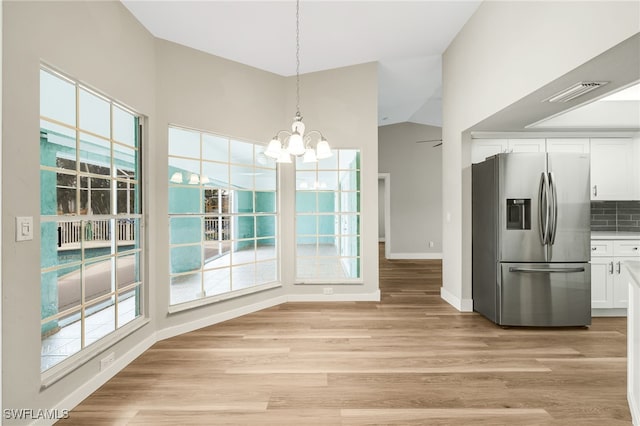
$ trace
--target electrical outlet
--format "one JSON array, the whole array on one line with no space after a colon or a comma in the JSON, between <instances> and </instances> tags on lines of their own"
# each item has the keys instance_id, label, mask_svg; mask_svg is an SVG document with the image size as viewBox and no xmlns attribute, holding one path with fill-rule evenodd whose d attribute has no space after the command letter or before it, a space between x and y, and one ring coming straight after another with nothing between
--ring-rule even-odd
<instances>
[{"instance_id":1,"label":"electrical outlet","mask_svg":"<svg viewBox=\"0 0 640 426\"><path fill-rule=\"evenodd\" d=\"M434 241L429 241L429 247L432 248L433 248L435 244Z\"/></svg>"},{"instance_id":2,"label":"electrical outlet","mask_svg":"<svg viewBox=\"0 0 640 426\"><path fill-rule=\"evenodd\" d=\"M325 288L323 290L324 295L329 295L333 294L333 288L329 287Z\"/></svg>"},{"instance_id":3,"label":"electrical outlet","mask_svg":"<svg viewBox=\"0 0 640 426\"><path fill-rule=\"evenodd\" d=\"M102 371L108 368L114 363L115 359L115 353L112 352L105 357L101 359L100 364L100 371Z\"/></svg>"}]
</instances>

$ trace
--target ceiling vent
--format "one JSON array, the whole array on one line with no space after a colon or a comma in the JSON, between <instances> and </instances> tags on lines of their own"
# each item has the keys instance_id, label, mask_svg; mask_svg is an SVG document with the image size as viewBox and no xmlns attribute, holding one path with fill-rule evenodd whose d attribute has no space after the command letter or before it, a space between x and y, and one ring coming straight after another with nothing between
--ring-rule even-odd
<instances>
[{"instance_id":1,"label":"ceiling vent","mask_svg":"<svg viewBox=\"0 0 640 426\"><path fill-rule=\"evenodd\" d=\"M585 94L602 86L607 84L609 82L599 81L587 81L585 82L580 82L570 87L559 92L544 100L544 101L549 102L567 102Z\"/></svg>"}]
</instances>

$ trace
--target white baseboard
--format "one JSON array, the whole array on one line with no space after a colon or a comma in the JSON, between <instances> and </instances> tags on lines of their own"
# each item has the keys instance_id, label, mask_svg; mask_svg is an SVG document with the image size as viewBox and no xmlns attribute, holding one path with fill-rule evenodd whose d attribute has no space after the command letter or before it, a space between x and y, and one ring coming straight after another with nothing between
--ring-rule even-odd
<instances>
[{"instance_id":1,"label":"white baseboard","mask_svg":"<svg viewBox=\"0 0 640 426\"><path fill-rule=\"evenodd\" d=\"M224 312L204 317L197 320L171 327L161 330L156 333L156 341L162 340L176 336L219 323L275 306L285 303L287 300L286 296L279 296L270 299Z\"/></svg>"},{"instance_id":2,"label":"white baseboard","mask_svg":"<svg viewBox=\"0 0 640 426\"><path fill-rule=\"evenodd\" d=\"M380 289L372 293L345 294L335 293L330 295L320 294L290 294L287 296L288 302L337 302L360 301L380 301L381 298Z\"/></svg>"},{"instance_id":3,"label":"white baseboard","mask_svg":"<svg viewBox=\"0 0 640 426\"><path fill-rule=\"evenodd\" d=\"M99 388L152 346L156 341L155 334L152 334L145 339L130 350L115 360L112 365L97 374L67 396L53 408L53 411L61 412L64 410L71 410ZM33 425L53 425L57 420L43 419L30 423Z\"/></svg>"},{"instance_id":4,"label":"white baseboard","mask_svg":"<svg viewBox=\"0 0 640 426\"><path fill-rule=\"evenodd\" d=\"M385 242L385 237L379 237L378 242Z\"/></svg>"},{"instance_id":5,"label":"white baseboard","mask_svg":"<svg viewBox=\"0 0 640 426\"><path fill-rule=\"evenodd\" d=\"M441 287L441 298L458 310L462 312L473 312L473 299L461 299L452 293L448 291L445 287Z\"/></svg>"},{"instance_id":6,"label":"white baseboard","mask_svg":"<svg viewBox=\"0 0 640 426\"><path fill-rule=\"evenodd\" d=\"M632 418L632 424L635 426L640 426L640 406L638 406L638 402L640 399L636 398L630 389L628 392L628 402Z\"/></svg>"},{"instance_id":7,"label":"white baseboard","mask_svg":"<svg viewBox=\"0 0 640 426\"><path fill-rule=\"evenodd\" d=\"M442 259L442 253L389 253L388 259L395 260L429 260Z\"/></svg>"},{"instance_id":8,"label":"white baseboard","mask_svg":"<svg viewBox=\"0 0 640 426\"><path fill-rule=\"evenodd\" d=\"M592 312L591 313L592 317L627 317L627 308L596 309L592 308Z\"/></svg>"}]
</instances>

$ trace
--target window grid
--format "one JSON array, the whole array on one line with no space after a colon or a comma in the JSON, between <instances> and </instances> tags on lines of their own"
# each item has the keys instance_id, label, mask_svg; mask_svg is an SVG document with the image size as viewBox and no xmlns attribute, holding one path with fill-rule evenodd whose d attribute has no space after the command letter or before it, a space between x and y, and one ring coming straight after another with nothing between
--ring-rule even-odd
<instances>
[{"instance_id":1,"label":"window grid","mask_svg":"<svg viewBox=\"0 0 640 426\"><path fill-rule=\"evenodd\" d=\"M296 164L296 282L360 281L360 157L359 150L336 149L332 158L313 164L306 164L299 160Z\"/></svg>"},{"instance_id":2,"label":"window grid","mask_svg":"<svg viewBox=\"0 0 640 426\"><path fill-rule=\"evenodd\" d=\"M170 245L171 305L188 302L277 281L277 248L276 169L267 164L263 146L194 130L169 126L169 190ZM188 241L176 242L179 219L198 220L199 234ZM188 208L178 209L173 203L178 199L180 190L190 191ZM265 211L258 211L259 198L260 194L270 194L273 206ZM274 230L264 237L259 235L261 220L270 220ZM182 248L184 253L193 252L189 259L198 258L198 263L186 268L182 260L187 256L180 253ZM222 146L215 152L204 153L210 138ZM268 279L260 278L260 268L274 268ZM234 157L236 150L240 153L248 148L252 153L243 160ZM264 257L259 250L266 245L272 245L273 250ZM241 268L253 268L252 276L240 275ZM248 175L242 185L235 185L240 175ZM266 187L256 176L267 174ZM172 145L181 138L183 142L191 139L191 146L187 143ZM243 227L249 229L249 234L244 236L240 234ZM188 295L181 291L180 286L190 289ZM208 256L206 251L213 252L214 256ZM198 291L193 291L195 280ZM207 206L211 200L214 208ZM176 199L172 201L172 190ZM234 171L241 172L237 177ZM214 273L219 276L211 278ZM252 250L252 255L246 256Z\"/></svg>"},{"instance_id":3,"label":"window grid","mask_svg":"<svg viewBox=\"0 0 640 426\"><path fill-rule=\"evenodd\" d=\"M41 269L43 291L49 291L51 285L55 280L58 306L52 305L50 299L43 300L42 324L43 340L41 371L46 370L140 316L142 307L141 298L143 282L141 263L143 249L141 243L141 223L142 213L139 172L140 168L140 153L138 128L140 117L126 108L70 79L43 67L41 71L41 145L47 151L55 147L55 165L46 164L45 157L52 152L41 152L41 179L56 177L56 204L61 189L74 193L72 211L65 211L58 206L51 208L51 201L42 196L41 211L43 263ZM43 99L55 97L45 80L52 78L73 87L75 115L68 123L42 113ZM81 122L80 94L81 90L108 106L108 135L101 135L84 128ZM71 295L79 298L78 304L68 307L60 306L60 298L64 296L61 286L64 280L72 280L79 273L79 294ZM118 109L132 119L128 128L131 144L114 138L114 109ZM72 328L79 321L79 343L69 344L67 348L50 350L58 333L64 334L64 327ZM87 286L95 287L97 281L93 268L108 266L110 272L101 294L88 294ZM126 274L120 274L118 264L133 256L133 281L121 285ZM103 153L87 151L83 158L83 144L88 143L87 136L109 148ZM100 313L105 319L112 313L112 327L86 327L88 322ZM119 315L120 304L130 296L134 297L133 317ZM56 226L58 231L57 260L43 259L52 254L51 241L46 240ZM94 214L91 202L94 193L106 194L107 203ZM127 173L117 167L124 166L125 160L116 161L116 150L121 153L130 153L132 170ZM77 253L75 260L68 261L61 257L62 246L67 244ZM97 248L98 241L109 253L87 256L92 250ZM120 211L119 190L125 190L126 211ZM129 249L121 249L122 235L127 234ZM95 179L108 185L92 189L91 183ZM74 168L61 167L60 161L72 161ZM65 148L70 152L64 154L62 150L65 139L74 141ZM105 169L106 173L89 172L89 167ZM60 184L60 178L73 181L74 185ZM66 241L60 234L70 237L72 241ZM108 169L102 165L108 157ZM101 233L94 241L94 232ZM87 210L81 209L84 201ZM99 161L92 157L101 156Z\"/></svg>"}]
</instances>

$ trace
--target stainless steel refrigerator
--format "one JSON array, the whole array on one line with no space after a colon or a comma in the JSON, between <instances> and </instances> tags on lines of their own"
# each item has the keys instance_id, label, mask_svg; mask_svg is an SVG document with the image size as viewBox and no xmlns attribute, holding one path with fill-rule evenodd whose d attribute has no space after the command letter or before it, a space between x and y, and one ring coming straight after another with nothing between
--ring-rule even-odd
<instances>
[{"instance_id":1,"label":"stainless steel refrigerator","mask_svg":"<svg viewBox=\"0 0 640 426\"><path fill-rule=\"evenodd\" d=\"M472 280L474 309L495 323L507 326L584 326L591 324L590 223L590 160L588 155L575 153L507 153L494 156L472 166Z\"/></svg>"}]
</instances>

